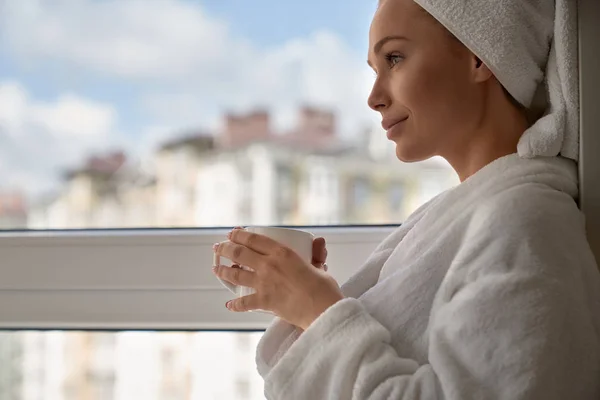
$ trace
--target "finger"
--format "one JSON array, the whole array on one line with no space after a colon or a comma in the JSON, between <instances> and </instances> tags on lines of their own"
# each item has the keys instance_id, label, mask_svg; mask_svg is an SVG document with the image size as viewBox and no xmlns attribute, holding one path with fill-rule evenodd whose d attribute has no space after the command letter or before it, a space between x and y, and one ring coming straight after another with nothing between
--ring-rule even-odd
<instances>
[{"instance_id":1,"label":"finger","mask_svg":"<svg viewBox=\"0 0 600 400\"><path fill-rule=\"evenodd\" d=\"M284 247L282 244L266 236L254 233L241 229L235 229L230 232L229 238L231 242L242 245L250 249L259 254L266 255L272 255L277 254L280 249Z\"/></svg>"},{"instance_id":2,"label":"finger","mask_svg":"<svg viewBox=\"0 0 600 400\"><path fill-rule=\"evenodd\" d=\"M319 265L323 264L326 260L327 256L327 252L325 238L320 237L313 240L313 252L312 250L313 257L312 261L314 265Z\"/></svg>"},{"instance_id":3,"label":"finger","mask_svg":"<svg viewBox=\"0 0 600 400\"><path fill-rule=\"evenodd\" d=\"M239 268L223 266L218 266L213 268L213 271L216 276L226 281L238 286L255 287L256 274Z\"/></svg>"},{"instance_id":4,"label":"finger","mask_svg":"<svg viewBox=\"0 0 600 400\"><path fill-rule=\"evenodd\" d=\"M234 300L230 300L230 301L226 303L226 307L231 311L238 312L244 312L259 309L264 309L264 307L260 305L259 299L256 294L251 294L253 295L244 296Z\"/></svg>"},{"instance_id":5,"label":"finger","mask_svg":"<svg viewBox=\"0 0 600 400\"><path fill-rule=\"evenodd\" d=\"M235 264L244 265L250 267L255 270L263 264L264 255L259 254L244 246L230 241L214 244L213 250L216 255L227 258Z\"/></svg>"}]
</instances>

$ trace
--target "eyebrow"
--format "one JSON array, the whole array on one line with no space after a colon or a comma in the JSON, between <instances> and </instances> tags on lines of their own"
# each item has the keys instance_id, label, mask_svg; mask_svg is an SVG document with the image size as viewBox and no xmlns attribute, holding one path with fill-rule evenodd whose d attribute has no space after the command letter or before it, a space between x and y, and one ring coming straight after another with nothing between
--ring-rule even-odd
<instances>
[{"instance_id":1,"label":"eyebrow","mask_svg":"<svg viewBox=\"0 0 600 400\"><path fill-rule=\"evenodd\" d=\"M374 47L374 53L377 54L386 43L390 41L397 40L404 40L408 41L409 39L403 36L386 36L377 42Z\"/></svg>"}]
</instances>

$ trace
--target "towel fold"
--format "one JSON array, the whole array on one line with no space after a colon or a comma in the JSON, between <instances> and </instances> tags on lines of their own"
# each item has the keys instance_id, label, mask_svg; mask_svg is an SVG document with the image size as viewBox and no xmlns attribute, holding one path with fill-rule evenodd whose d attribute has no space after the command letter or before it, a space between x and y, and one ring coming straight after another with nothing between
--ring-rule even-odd
<instances>
[{"instance_id":1,"label":"towel fold","mask_svg":"<svg viewBox=\"0 0 600 400\"><path fill-rule=\"evenodd\" d=\"M516 100L528 109L534 123L523 135L518 145L518 152L521 157L552 156L560 155L578 161L579 153L579 95L577 29L577 2L572 0L414 0L452 33L489 67L502 85Z\"/></svg>"}]
</instances>

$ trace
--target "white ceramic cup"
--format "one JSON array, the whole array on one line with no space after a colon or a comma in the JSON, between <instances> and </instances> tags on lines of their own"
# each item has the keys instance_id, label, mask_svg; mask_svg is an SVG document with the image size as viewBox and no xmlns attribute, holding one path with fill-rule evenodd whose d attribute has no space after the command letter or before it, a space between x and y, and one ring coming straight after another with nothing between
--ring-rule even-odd
<instances>
[{"instance_id":1,"label":"white ceramic cup","mask_svg":"<svg viewBox=\"0 0 600 400\"><path fill-rule=\"evenodd\" d=\"M314 237L312 233L296 229L273 227L248 227L244 230L268 237L286 246L295 252L303 259L309 263L312 263L312 252ZM247 287L234 285L217 277L223 285L238 297L246 296L254 293L255 289ZM221 261L222 257L216 254L213 256L213 265L224 265ZM251 270L251 268L242 265L241 268L247 270Z\"/></svg>"}]
</instances>

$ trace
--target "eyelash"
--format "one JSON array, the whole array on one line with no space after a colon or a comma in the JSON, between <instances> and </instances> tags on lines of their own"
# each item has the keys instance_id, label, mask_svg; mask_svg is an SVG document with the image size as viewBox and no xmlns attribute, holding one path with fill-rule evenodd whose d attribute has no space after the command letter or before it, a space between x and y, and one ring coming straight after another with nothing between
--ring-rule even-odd
<instances>
[{"instance_id":1,"label":"eyelash","mask_svg":"<svg viewBox=\"0 0 600 400\"><path fill-rule=\"evenodd\" d=\"M392 52L394 53L389 53L385 55L385 59L386 59L390 68L392 68L397 65L400 61L404 60L404 57L396 52ZM395 59L398 59L395 63L394 62Z\"/></svg>"},{"instance_id":2,"label":"eyelash","mask_svg":"<svg viewBox=\"0 0 600 400\"><path fill-rule=\"evenodd\" d=\"M405 59L405 57L400 54L396 52L393 52L385 54L384 58L385 58L389 68L391 69L397 65L401 61ZM373 73L375 78L376 78L378 74L375 70ZM397 59L396 63L394 60Z\"/></svg>"}]
</instances>

